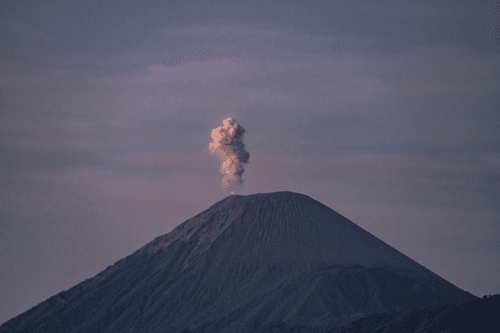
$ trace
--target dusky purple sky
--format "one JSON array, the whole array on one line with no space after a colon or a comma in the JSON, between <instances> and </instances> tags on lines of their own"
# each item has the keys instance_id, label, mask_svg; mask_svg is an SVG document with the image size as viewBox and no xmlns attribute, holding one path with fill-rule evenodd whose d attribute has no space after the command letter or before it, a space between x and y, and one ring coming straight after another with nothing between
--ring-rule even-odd
<instances>
[{"instance_id":1,"label":"dusky purple sky","mask_svg":"<svg viewBox=\"0 0 500 333\"><path fill-rule=\"evenodd\" d=\"M209 154L210 132L230 116L246 129L244 140L250 159L236 195L287 190L302 193L320 201L447 280L477 296L500 293L500 50L500 1L425 0L333 1L85 1L3 0L0 13L0 323L95 274L230 194L222 191L218 160Z\"/></svg>"}]
</instances>

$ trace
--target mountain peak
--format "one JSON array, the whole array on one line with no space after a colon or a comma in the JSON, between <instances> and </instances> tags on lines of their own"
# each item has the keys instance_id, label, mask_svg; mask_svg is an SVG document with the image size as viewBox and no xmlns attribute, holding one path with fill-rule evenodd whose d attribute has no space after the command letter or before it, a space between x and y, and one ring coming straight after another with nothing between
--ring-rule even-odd
<instances>
[{"instance_id":1,"label":"mountain peak","mask_svg":"<svg viewBox=\"0 0 500 333\"><path fill-rule=\"evenodd\" d=\"M382 264L395 265L416 269L422 267L333 210L306 195L287 191L248 195L231 195L213 205L208 209L181 224L169 233L159 237L142 249L151 254L174 243L187 241L193 243L193 251L184 268L196 258L206 254L209 248L211 257L218 262L238 262L246 264L272 262L285 264L289 263L344 264L354 264L370 267Z\"/></svg>"},{"instance_id":2,"label":"mountain peak","mask_svg":"<svg viewBox=\"0 0 500 333\"><path fill-rule=\"evenodd\" d=\"M288 191L247 195L231 195L213 205L204 211L182 223L170 232L157 238L137 251L134 255L145 254L149 256L159 256L182 252L177 261L174 270L181 272L192 268L207 267L212 271L229 272L235 270L271 265L283 267L293 266L322 267L362 267L367 268L382 267L401 275L408 275L420 282L435 284L433 291L440 288L444 290L459 289L366 231L335 211L306 195Z\"/></svg>"}]
</instances>

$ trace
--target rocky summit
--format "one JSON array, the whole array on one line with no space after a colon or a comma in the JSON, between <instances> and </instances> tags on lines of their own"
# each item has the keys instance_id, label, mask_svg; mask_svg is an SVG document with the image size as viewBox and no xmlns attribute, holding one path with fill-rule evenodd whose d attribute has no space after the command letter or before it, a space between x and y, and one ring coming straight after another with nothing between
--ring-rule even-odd
<instances>
[{"instance_id":1,"label":"rocky summit","mask_svg":"<svg viewBox=\"0 0 500 333\"><path fill-rule=\"evenodd\" d=\"M267 332L280 327L299 327L316 331L336 329L368 317L373 318L400 311L417 311L433 307L458 305L477 298L446 281L377 238L333 210L305 195L291 192L278 192L242 196L233 194L181 224L167 234L158 237L127 257L120 260L94 277L54 296L0 326L0 332L70 332L74 333L93 332L176 333L185 332Z\"/></svg>"}]
</instances>

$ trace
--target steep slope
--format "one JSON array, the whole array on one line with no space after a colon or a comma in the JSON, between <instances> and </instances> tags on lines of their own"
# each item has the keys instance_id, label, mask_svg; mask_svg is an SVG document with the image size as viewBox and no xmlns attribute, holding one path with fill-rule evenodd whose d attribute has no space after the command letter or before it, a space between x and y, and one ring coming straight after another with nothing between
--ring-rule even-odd
<instances>
[{"instance_id":1,"label":"steep slope","mask_svg":"<svg viewBox=\"0 0 500 333\"><path fill-rule=\"evenodd\" d=\"M131 255L119 261L94 277L45 301L1 326L0 332L177 332L184 330L198 332L256 332L273 324L301 325L309 327L339 327L369 314L463 302L476 298L459 289L421 266L327 207L305 195L289 192L278 192L245 196L230 196L183 223L167 234L157 238Z\"/></svg>"}]
</instances>

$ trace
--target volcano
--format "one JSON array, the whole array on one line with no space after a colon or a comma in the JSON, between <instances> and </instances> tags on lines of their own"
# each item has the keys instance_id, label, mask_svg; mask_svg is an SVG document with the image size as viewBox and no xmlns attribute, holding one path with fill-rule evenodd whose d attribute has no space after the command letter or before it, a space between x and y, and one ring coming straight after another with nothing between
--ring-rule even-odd
<instances>
[{"instance_id":1,"label":"volcano","mask_svg":"<svg viewBox=\"0 0 500 333\"><path fill-rule=\"evenodd\" d=\"M366 316L463 303L477 298L446 281L377 238L333 210L305 195L291 192L278 192L243 196L231 195L178 226L170 232L155 239L127 257L120 260L92 278L54 296L0 326L0 332L170 332L266 332L272 327L338 328Z\"/></svg>"}]
</instances>

